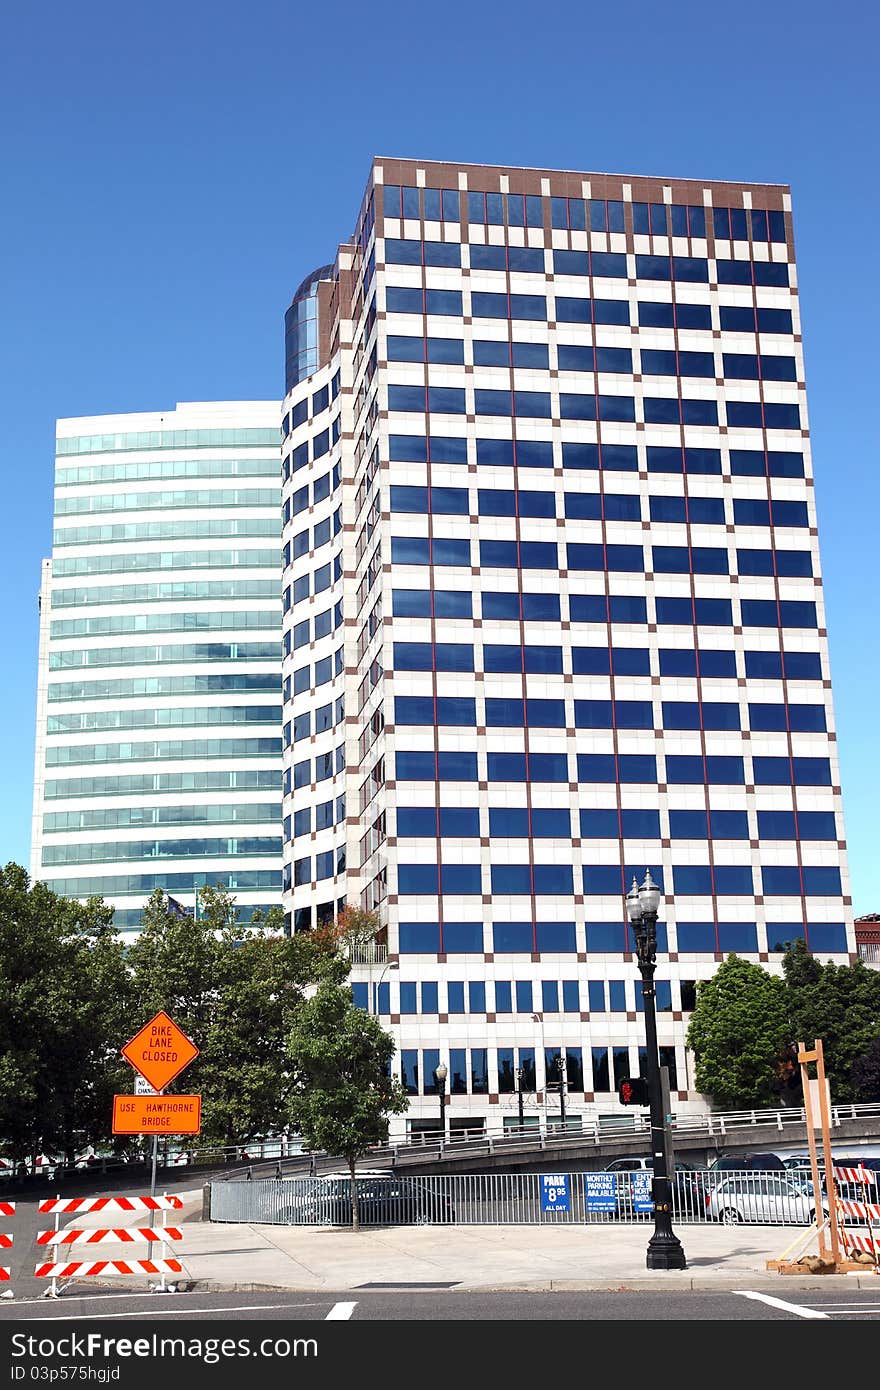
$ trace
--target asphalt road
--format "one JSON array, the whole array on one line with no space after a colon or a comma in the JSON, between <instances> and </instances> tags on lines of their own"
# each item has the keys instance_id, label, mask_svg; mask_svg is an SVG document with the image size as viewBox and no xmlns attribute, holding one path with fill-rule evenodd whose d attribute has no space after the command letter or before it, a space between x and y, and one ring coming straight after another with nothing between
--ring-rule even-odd
<instances>
[{"instance_id":1,"label":"asphalt road","mask_svg":"<svg viewBox=\"0 0 880 1390\"><path fill-rule=\"evenodd\" d=\"M318 1321L769 1321L880 1321L880 1289L763 1291L620 1291L548 1292L478 1291L460 1292L438 1287L429 1289L372 1290L363 1288L332 1293L297 1292L144 1294L93 1291L87 1295L67 1293L56 1299L22 1297L0 1305L0 1322L121 1322L141 1320L156 1325L169 1325L180 1319L232 1323L253 1320L314 1323Z\"/></svg>"}]
</instances>

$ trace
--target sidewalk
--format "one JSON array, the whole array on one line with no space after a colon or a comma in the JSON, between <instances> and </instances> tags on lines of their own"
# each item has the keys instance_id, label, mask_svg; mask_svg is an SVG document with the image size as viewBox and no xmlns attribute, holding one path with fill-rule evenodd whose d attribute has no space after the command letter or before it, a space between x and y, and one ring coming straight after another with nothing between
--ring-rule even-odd
<instances>
[{"instance_id":1,"label":"sidewalk","mask_svg":"<svg viewBox=\"0 0 880 1390\"><path fill-rule=\"evenodd\" d=\"M180 1257L189 1279L203 1289L351 1290L368 1287L409 1288L421 1285L476 1289L498 1288L552 1290L686 1287L708 1289L771 1287L784 1297L786 1289L826 1287L880 1287L880 1277L869 1270L856 1275L782 1276L766 1269L766 1260L779 1258L799 1232L791 1228L682 1225L676 1229L689 1261L685 1271L647 1271L645 1265L649 1225L403 1227L353 1230L202 1222L198 1219L201 1191L179 1194L186 1199Z\"/></svg>"}]
</instances>

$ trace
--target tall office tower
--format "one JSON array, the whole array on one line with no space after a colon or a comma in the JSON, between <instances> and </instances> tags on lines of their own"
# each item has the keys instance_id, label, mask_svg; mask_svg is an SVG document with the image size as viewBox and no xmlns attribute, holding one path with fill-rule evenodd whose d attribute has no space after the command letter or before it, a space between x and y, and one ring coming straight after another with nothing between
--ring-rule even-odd
<instances>
[{"instance_id":1,"label":"tall office tower","mask_svg":"<svg viewBox=\"0 0 880 1390\"><path fill-rule=\"evenodd\" d=\"M351 241L300 289L287 319L288 394L284 404L285 903L299 929L347 901L378 909L387 930L387 960L356 974L358 999L381 1014L397 1040L414 1129L438 1124L434 1068L448 1065L451 1126L517 1119L516 1074L527 1091L527 1115L559 1115L559 1053L565 1060L569 1116L617 1114L616 1083L639 1070L645 1030L623 894L648 868L663 889L657 983L661 1061L670 1068L676 1110L700 1107L684 1039L695 988L731 950L778 970L783 943L803 936L815 952L844 961L855 951L830 689L789 196L787 188L376 159Z\"/></svg>"},{"instance_id":2,"label":"tall office tower","mask_svg":"<svg viewBox=\"0 0 880 1390\"><path fill-rule=\"evenodd\" d=\"M69 419L58 421L53 553L43 566L32 873L58 892L79 898L97 893L116 906L115 923L122 930L137 929L144 901L157 885L190 908L202 883L227 886L236 896L241 914L280 902L281 860L279 465L277 402L181 404L168 412Z\"/></svg>"}]
</instances>

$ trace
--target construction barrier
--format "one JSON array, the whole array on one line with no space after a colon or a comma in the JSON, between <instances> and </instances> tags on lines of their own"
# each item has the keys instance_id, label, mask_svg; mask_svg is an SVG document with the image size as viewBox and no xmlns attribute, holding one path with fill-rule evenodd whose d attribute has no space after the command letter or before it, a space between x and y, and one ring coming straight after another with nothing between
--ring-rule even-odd
<instances>
[{"instance_id":1,"label":"construction barrier","mask_svg":"<svg viewBox=\"0 0 880 1390\"><path fill-rule=\"evenodd\" d=\"M38 1208L39 1212L48 1214L77 1213L82 1214L100 1211L123 1211L130 1212L144 1210L161 1211L181 1209L184 1203L179 1196L145 1197L49 1199L40 1202Z\"/></svg>"},{"instance_id":2,"label":"construction barrier","mask_svg":"<svg viewBox=\"0 0 880 1390\"><path fill-rule=\"evenodd\" d=\"M99 1275L106 1273L160 1275L162 1280L156 1291L166 1291L166 1274L183 1274L183 1267L179 1260L170 1257L165 1247L184 1238L181 1228L166 1225L168 1211L179 1210L184 1205L181 1197L164 1195L160 1197L136 1197L47 1199L38 1203L39 1212L55 1215L55 1228L37 1232L36 1244L53 1248L51 1252L57 1256L60 1247L102 1244L108 1242L127 1243L142 1242L159 1247L157 1259L66 1261L48 1260L36 1266L35 1277L53 1280L48 1294L57 1297L60 1292L57 1281ZM61 1216L140 1211L161 1212L160 1226L145 1226L59 1229Z\"/></svg>"},{"instance_id":3,"label":"construction barrier","mask_svg":"<svg viewBox=\"0 0 880 1390\"><path fill-rule=\"evenodd\" d=\"M10 1216L15 1214L16 1202L0 1201L0 1214ZM0 1233L0 1249L10 1249L14 1241L14 1233ZM9 1282L11 1278L11 1267L0 1266L0 1282ZM4 1296L9 1297L9 1292Z\"/></svg>"},{"instance_id":4,"label":"construction barrier","mask_svg":"<svg viewBox=\"0 0 880 1390\"><path fill-rule=\"evenodd\" d=\"M839 1233L844 1249L861 1251L874 1257L875 1268L880 1268L880 1241L874 1236L874 1224L880 1221L880 1203L876 1203L839 1197L835 1194L836 1211L840 1228ZM854 1167L834 1166L832 1170L835 1181L840 1183L859 1184L865 1189L870 1185L876 1185L877 1173L862 1166ZM853 1221L866 1222L868 1229L867 1235L847 1229L845 1223Z\"/></svg>"}]
</instances>

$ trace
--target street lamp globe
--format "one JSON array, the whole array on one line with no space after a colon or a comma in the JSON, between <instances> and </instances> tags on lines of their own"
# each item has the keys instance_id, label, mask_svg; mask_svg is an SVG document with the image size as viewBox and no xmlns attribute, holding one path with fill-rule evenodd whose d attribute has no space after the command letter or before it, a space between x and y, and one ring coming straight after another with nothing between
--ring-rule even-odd
<instances>
[{"instance_id":1,"label":"street lamp globe","mask_svg":"<svg viewBox=\"0 0 880 1390\"><path fill-rule=\"evenodd\" d=\"M646 869L645 878L638 890L638 895L642 913L647 916L656 915L659 909L661 894L660 890L651 877L650 870Z\"/></svg>"},{"instance_id":2,"label":"street lamp globe","mask_svg":"<svg viewBox=\"0 0 880 1390\"><path fill-rule=\"evenodd\" d=\"M642 915L642 907L639 894L639 887L635 875L632 881L632 885L626 899L626 905L628 914L631 921L634 925L639 921Z\"/></svg>"},{"instance_id":3,"label":"street lamp globe","mask_svg":"<svg viewBox=\"0 0 880 1390\"><path fill-rule=\"evenodd\" d=\"M436 1081L440 1084L441 1088L445 1084L448 1074L448 1070L445 1064L441 1062L434 1070L434 1074Z\"/></svg>"}]
</instances>

